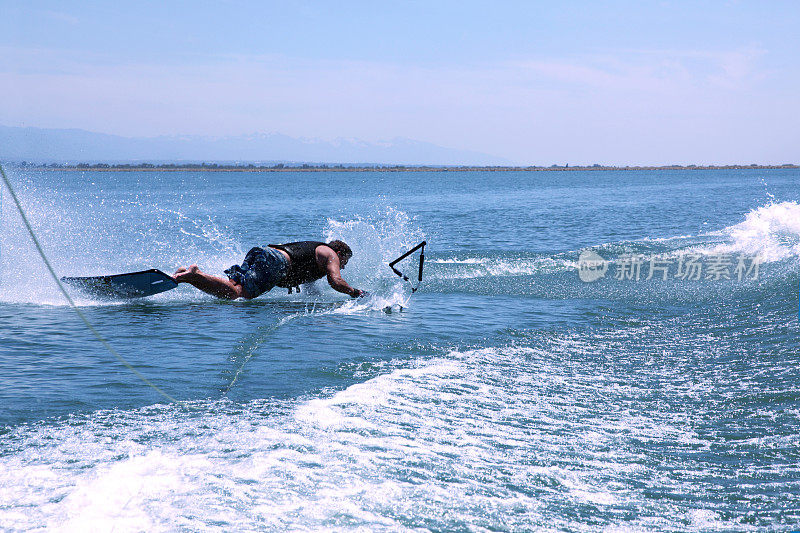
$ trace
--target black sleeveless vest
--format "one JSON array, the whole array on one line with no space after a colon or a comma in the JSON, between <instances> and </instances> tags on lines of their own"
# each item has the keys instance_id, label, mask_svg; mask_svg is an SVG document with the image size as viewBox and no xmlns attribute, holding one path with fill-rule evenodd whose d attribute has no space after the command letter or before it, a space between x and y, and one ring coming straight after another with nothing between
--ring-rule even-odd
<instances>
[{"instance_id":1,"label":"black sleeveless vest","mask_svg":"<svg viewBox=\"0 0 800 533\"><path fill-rule=\"evenodd\" d=\"M309 283L326 276L326 271L320 268L316 261L315 249L319 246L327 244L323 242L313 241L300 241L283 244L270 244L269 247L285 251L290 256L291 262L289 270L284 278L277 283L276 286L288 288L291 293L292 288L299 287L300 284Z\"/></svg>"}]
</instances>

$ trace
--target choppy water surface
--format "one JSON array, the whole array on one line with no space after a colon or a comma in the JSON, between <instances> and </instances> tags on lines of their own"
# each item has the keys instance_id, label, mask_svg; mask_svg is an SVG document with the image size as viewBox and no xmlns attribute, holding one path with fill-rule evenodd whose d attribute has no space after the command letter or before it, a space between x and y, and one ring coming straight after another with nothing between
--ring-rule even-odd
<instances>
[{"instance_id":1,"label":"choppy water surface","mask_svg":"<svg viewBox=\"0 0 800 533\"><path fill-rule=\"evenodd\" d=\"M218 274L254 245L307 238L344 238L357 254L343 274L354 285L371 291L369 299L349 302L323 285L291 296L278 289L254 301L221 302L185 287L142 301L109 303L74 295L85 314L131 364L181 404L168 404L105 351L56 292L4 190L0 255L0 530L395 530L478 531L639 529L673 531L797 529L800 522L800 352L798 317L800 242L800 172L795 170L488 173L119 173L13 172L11 177L59 275L89 275L155 267L168 271L193 261ZM384 264L424 238L430 242L424 287L413 296ZM730 279L681 279L676 269L688 256L705 266L728 257ZM587 284L578 275L580 253L588 248L610 262L605 277ZM615 278L635 256L643 259L640 280ZM672 269L646 280L653 257ZM757 256L758 272L736 272L739 258L749 267Z\"/></svg>"}]
</instances>

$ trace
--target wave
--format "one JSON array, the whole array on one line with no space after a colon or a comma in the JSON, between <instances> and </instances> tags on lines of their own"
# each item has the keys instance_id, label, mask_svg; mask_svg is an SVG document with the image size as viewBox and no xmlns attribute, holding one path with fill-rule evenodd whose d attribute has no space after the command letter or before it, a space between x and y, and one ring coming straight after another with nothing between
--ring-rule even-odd
<instances>
[{"instance_id":1,"label":"wave","mask_svg":"<svg viewBox=\"0 0 800 533\"><path fill-rule=\"evenodd\" d=\"M647 238L636 241L604 244L591 248L604 251L611 250L647 255L659 255L669 257L675 257L681 254L715 255L722 254L740 254L758 258L765 263L777 262L787 259L796 259L800 257L800 204L793 202L769 203L751 210L745 216L743 221L734 225L717 230L693 235L686 235L663 238Z\"/></svg>"},{"instance_id":2,"label":"wave","mask_svg":"<svg viewBox=\"0 0 800 533\"><path fill-rule=\"evenodd\" d=\"M746 256L748 260L756 258L762 263L775 263L800 259L800 205L795 202L770 203L747 212L743 222L716 231L698 234L663 237L647 237L632 241L622 241L599 244L588 248L612 263L618 260L620 256L637 255L648 261L651 257L676 260L683 255L713 256L722 254ZM437 281L528 276L550 276L556 274L574 275L579 267L579 257L581 250L573 250L549 255L528 256L521 254L516 257L495 254L446 255L433 258L427 262L431 266L430 279Z\"/></svg>"},{"instance_id":3,"label":"wave","mask_svg":"<svg viewBox=\"0 0 800 533\"><path fill-rule=\"evenodd\" d=\"M724 439L724 429L705 429L699 421L717 419L716 405L708 396L734 402L742 413L778 412L795 401L776 383L749 376L750 366L732 363L719 372L719 358L737 354L735 340L684 334L680 320L666 325L653 321L637 329L578 334L533 333L521 344L458 350L442 349L431 359L387 361L371 378L336 392L292 400L257 400L242 404L219 400L124 411L105 411L19 427L4 435L4 449L0 457L0 480L5 498L0 520L9 529L54 528L77 530L111 528L158 530L182 528L273 529L466 529L478 524L487 529L632 527L664 529L741 528L739 501L773 497L771 485L747 483L771 472L768 462L733 471L722 458L731 454L751 454L768 445L776 461L790 460L794 444L792 435L753 440ZM720 480L726 480L731 499L717 499ZM666 404L691 404L693 409L665 409ZM761 401L764 395L775 395L774 403ZM647 330L646 347L637 339ZM763 363L776 359L770 350Z\"/></svg>"},{"instance_id":4,"label":"wave","mask_svg":"<svg viewBox=\"0 0 800 533\"><path fill-rule=\"evenodd\" d=\"M766 262L771 262L800 257L800 204L793 202L783 202L769 204L750 211L743 222L711 234L723 236L728 242L705 248L703 253L741 253L754 256L758 255Z\"/></svg>"},{"instance_id":5,"label":"wave","mask_svg":"<svg viewBox=\"0 0 800 533\"><path fill-rule=\"evenodd\" d=\"M435 266L431 269L430 278L435 280L464 279L491 277L529 276L540 274L548 274L560 272L575 271L578 267L577 261L561 257L539 256L541 257L478 257L433 259L427 262Z\"/></svg>"}]
</instances>

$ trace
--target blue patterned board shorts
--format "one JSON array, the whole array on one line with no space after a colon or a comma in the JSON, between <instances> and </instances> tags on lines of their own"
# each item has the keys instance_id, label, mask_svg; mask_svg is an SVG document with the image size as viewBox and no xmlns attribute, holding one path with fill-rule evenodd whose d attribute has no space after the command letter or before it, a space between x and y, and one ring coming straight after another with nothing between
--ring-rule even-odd
<instances>
[{"instance_id":1,"label":"blue patterned board shorts","mask_svg":"<svg viewBox=\"0 0 800 533\"><path fill-rule=\"evenodd\" d=\"M254 247L246 255L244 261L241 265L234 265L224 271L228 278L242 286L245 297L254 298L270 290L284 278L289 269L289 263L285 256L279 251L273 248L266 248Z\"/></svg>"}]
</instances>

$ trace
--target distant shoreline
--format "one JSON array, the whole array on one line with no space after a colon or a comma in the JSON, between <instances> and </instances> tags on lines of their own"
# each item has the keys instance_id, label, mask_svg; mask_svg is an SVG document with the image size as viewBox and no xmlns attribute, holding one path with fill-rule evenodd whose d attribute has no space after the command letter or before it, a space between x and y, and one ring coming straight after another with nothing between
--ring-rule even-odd
<instances>
[{"instance_id":1,"label":"distant shoreline","mask_svg":"<svg viewBox=\"0 0 800 533\"><path fill-rule=\"evenodd\" d=\"M750 170L783 169L799 169L800 165L794 164L770 165L675 165L653 166L604 166L600 165L584 166L426 166L387 165L361 166L327 165L286 165L282 164L266 166L254 165L223 165L211 163L207 164L89 164L65 165L56 164L42 165L22 165L22 168L34 170L93 171L131 172L136 171L176 171L233 172L422 172L449 172L482 171L499 172L522 171L532 172L541 171L621 171L644 170L729 170L733 169Z\"/></svg>"}]
</instances>

